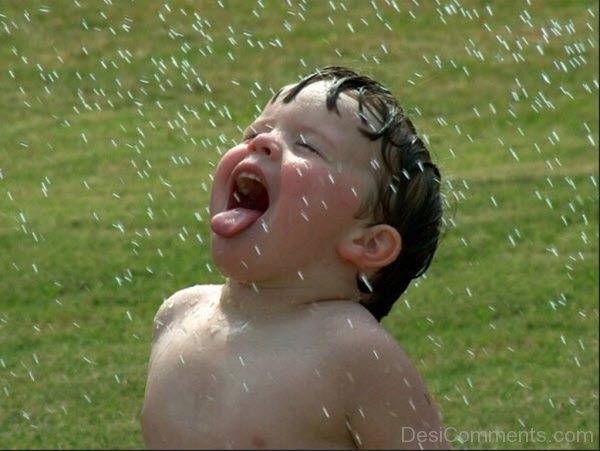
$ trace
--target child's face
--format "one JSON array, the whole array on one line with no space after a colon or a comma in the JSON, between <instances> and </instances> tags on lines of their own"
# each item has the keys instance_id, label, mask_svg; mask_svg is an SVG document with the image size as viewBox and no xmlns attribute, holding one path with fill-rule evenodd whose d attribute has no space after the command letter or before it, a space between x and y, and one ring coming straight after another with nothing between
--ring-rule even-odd
<instances>
[{"instance_id":1,"label":"child's face","mask_svg":"<svg viewBox=\"0 0 600 451\"><path fill-rule=\"evenodd\" d=\"M242 281L251 281L278 286L281 282L302 280L303 275L320 266L342 264L337 249L339 242L355 229L368 222L368 218L356 218L364 202L372 199L376 187L372 161L377 159L378 142L371 142L358 131L357 102L345 94L340 95L337 102L340 114L328 111L325 105L325 94L329 83L320 81L307 86L289 103L283 103L285 89L276 101L267 105L263 112L245 132L242 142L231 149L223 156L216 169L211 197L212 256L223 275Z\"/></svg>"}]
</instances>

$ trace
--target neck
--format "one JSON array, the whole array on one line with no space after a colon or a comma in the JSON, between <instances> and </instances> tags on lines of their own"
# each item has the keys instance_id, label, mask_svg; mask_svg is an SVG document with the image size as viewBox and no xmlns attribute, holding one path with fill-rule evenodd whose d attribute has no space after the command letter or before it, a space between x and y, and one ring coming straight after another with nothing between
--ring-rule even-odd
<instances>
[{"instance_id":1,"label":"neck","mask_svg":"<svg viewBox=\"0 0 600 451\"><path fill-rule=\"evenodd\" d=\"M235 313L265 315L271 313L292 310L320 302L331 301L343 301L358 302L360 298L360 293L357 288L352 290L337 289L333 287L324 287L316 291L314 285L305 282L300 285L272 286L266 286L252 282L241 282L228 278L223 288L220 302L223 309Z\"/></svg>"}]
</instances>

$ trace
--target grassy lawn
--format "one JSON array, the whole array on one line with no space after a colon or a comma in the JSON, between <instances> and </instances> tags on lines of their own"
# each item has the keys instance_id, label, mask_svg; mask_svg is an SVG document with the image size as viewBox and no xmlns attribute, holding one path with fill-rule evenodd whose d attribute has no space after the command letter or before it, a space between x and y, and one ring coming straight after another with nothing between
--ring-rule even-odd
<instances>
[{"instance_id":1,"label":"grassy lawn","mask_svg":"<svg viewBox=\"0 0 600 451\"><path fill-rule=\"evenodd\" d=\"M384 322L416 362L442 412L455 448L598 448L598 3L594 1L412 1L208 1L133 2L64 0L52 2L0 2L0 344L0 448L137 448L143 446L139 424L153 316L163 299L184 286L221 281L210 260L207 204L212 168L275 90L322 65L345 64L380 79L398 96L427 140L442 170L447 207L445 234L429 273L408 289ZM499 439L479 442L469 431L497 431Z\"/></svg>"}]
</instances>

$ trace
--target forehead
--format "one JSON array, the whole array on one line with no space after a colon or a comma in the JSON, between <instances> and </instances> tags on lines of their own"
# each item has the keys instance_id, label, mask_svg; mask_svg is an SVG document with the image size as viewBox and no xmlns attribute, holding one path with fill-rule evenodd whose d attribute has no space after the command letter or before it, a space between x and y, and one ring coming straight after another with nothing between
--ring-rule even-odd
<instances>
[{"instance_id":1,"label":"forehead","mask_svg":"<svg viewBox=\"0 0 600 451\"><path fill-rule=\"evenodd\" d=\"M295 85L286 85L275 98L269 102L257 120L269 122L274 126L287 126L298 129L303 128L317 130L342 150L346 150L359 157L372 158L376 156L372 149L379 148L361 133L360 129L367 129L369 125L360 119L357 100L346 92L340 93L336 100L336 109L328 110L326 104L327 95L332 83L331 81L317 81L306 86L290 101L286 103L283 99ZM373 116L365 118L373 120Z\"/></svg>"},{"instance_id":2,"label":"forehead","mask_svg":"<svg viewBox=\"0 0 600 451\"><path fill-rule=\"evenodd\" d=\"M295 98L291 100L290 105L296 103L303 108L309 108L310 110L321 109L330 113L336 114L341 118L355 123L356 126L360 125L358 113L358 104L357 100L346 92L340 93L336 100L337 113L334 109L331 111L327 110L326 103L327 96L333 82L329 80L322 80L312 83L304 87L301 91L296 94ZM283 104L283 100L295 84L291 84L283 87L273 104Z\"/></svg>"}]
</instances>

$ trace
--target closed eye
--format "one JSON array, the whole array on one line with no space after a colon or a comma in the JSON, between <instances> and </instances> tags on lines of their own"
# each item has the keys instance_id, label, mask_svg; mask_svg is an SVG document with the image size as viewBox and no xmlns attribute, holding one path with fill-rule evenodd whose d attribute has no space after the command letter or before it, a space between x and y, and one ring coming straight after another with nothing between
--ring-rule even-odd
<instances>
[{"instance_id":1,"label":"closed eye","mask_svg":"<svg viewBox=\"0 0 600 451\"><path fill-rule=\"evenodd\" d=\"M242 138L242 142L247 142L249 141L257 136L257 133L246 133L248 134L244 134Z\"/></svg>"},{"instance_id":2,"label":"closed eye","mask_svg":"<svg viewBox=\"0 0 600 451\"><path fill-rule=\"evenodd\" d=\"M243 132L242 137L242 142L247 142L252 139L256 137L259 133L257 129L254 125L251 125Z\"/></svg>"},{"instance_id":3,"label":"closed eye","mask_svg":"<svg viewBox=\"0 0 600 451\"><path fill-rule=\"evenodd\" d=\"M311 145L305 142L300 142L296 144L300 147L301 147L305 148L316 154L320 156L322 156L322 154L315 148Z\"/></svg>"}]
</instances>

